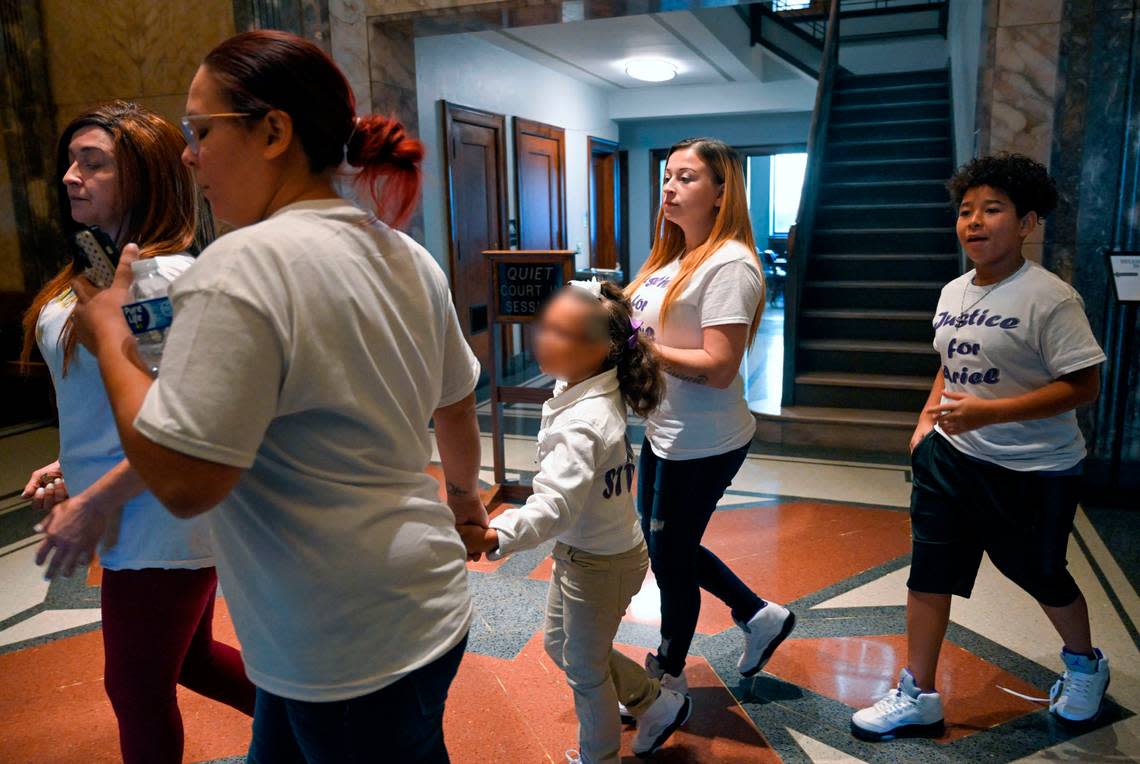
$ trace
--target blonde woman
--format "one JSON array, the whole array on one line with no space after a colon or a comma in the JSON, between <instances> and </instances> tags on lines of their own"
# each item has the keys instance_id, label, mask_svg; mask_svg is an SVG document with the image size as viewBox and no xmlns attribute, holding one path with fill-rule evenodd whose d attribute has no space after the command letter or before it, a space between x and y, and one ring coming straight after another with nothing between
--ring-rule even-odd
<instances>
[{"instance_id":1,"label":"blonde woman","mask_svg":"<svg viewBox=\"0 0 1140 764\"><path fill-rule=\"evenodd\" d=\"M652 339L666 376L666 392L659 408L648 416L639 467L639 509L653 569L661 594L661 642L656 654L647 655L646 668L672 690L688 691L683 671L696 626L702 588L724 601L744 634L744 648L737 667L745 677L758 673L794 627L795 616L783 606L763 601L700 541L720 499L745 459L756 428L746 403L739 370L744 351L756 333L764 304L764 284L751 230L741 162L735 150L718 140L701 138L684 140L672 147L667 160L654 244L647 261L628 290L643 331Z\"/></svg>"}]
</instances>

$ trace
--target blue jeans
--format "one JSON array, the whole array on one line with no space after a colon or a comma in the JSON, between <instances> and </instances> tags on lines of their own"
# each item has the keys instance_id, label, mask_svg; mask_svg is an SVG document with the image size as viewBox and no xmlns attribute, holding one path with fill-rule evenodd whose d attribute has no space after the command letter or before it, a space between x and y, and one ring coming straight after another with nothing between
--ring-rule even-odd
<instances>
[{"instance_id":1,"label":"blue jeans","mask_svg":"<svg viewBox=\"0 0 1140 764\"><path fill-rule=\"evenodd\" d=\"M449 762L442 726L445 701L468 642L465 636L460 643L435 661L414 671L393 684L367 695L343 701L327 702L308 702L286 699L258 689L251 745L246 764L345 764L386 761L414 764L445 764Z\"/></svg>"},{"instance_id":2,"label":"blue jeans","mask_svg":"<svg viewBox=\"0 0 1140 764\"><path fill-rule=\"evenodd\" d=\"M747 622L765 603L718 558L701 544L702 537L721 497L742 465L749 449L748 445L727 453L690 460L669 460L658 457L646 439L641 448L638 481L638 501L642 530L648 546L651 564L660 591L661 603L661 642L656 656L660 666L669 674L677 675L683 670L696 628L701 602L700 589L705 589L729 606L735 620Z\"/></svg>"}]
</instances>

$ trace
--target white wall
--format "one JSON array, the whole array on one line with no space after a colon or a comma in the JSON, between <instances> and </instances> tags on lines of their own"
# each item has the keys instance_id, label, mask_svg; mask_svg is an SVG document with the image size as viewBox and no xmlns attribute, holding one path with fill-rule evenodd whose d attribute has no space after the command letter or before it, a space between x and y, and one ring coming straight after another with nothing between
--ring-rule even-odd
<instances>
[{"instance_id":1,"label":"white wall","mask_svg":"<svg viewBox=\"0 0 1140 764\"><path fill-rule=\"evenodd\" d=\"M947 34L949 51L954 125L955 155L957 164L963 164L973 156L979 62L981 50L983 15L983 0L957 0L949 5Z\"/></svg>"},{"instance_id":2,"label":"white wall","mask_svg":"<svg viewBox=\"0 0 1140 764\"><path fill-rule=\"evenodd\" d=\"M620 147L628 151L629 198L630 277L636 273L648 256L652 223L650 219L650 149L665 149L685 138L701 136L717 138L738 147L786 144L804 144L807 140L811 116L810 112L689 117L621 122Z\"/></svg>"},{"instance_id":3,"label":"white wall","mask_svg":"<svg viewBox=\"0 0 1140 764\"><path fill-rule=\"evenodd\" d=\"M566 128L566 210L567 242L571 249L580 244L579 268L589 264L589 202L587 136L618 140L618 125L609 118L607 94L602 90L561 74L469 34L417 38L415 44L418 112L421 138L425 145L423 205L425 227L424 244L442 266L448 269L448 231L443 133L440 100L515 117L530 119ZM507 120L507 167L511 219L516 217L512 136L513 125Z\"/></svg>"}]
</instances>

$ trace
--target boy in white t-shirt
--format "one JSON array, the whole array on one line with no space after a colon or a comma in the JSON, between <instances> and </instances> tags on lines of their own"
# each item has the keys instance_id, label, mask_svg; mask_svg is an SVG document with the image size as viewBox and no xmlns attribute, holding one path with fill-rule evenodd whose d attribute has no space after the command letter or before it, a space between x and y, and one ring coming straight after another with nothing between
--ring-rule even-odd
<instances>
[{"instance_id":1,"label":"boy in white t-shirt","mask_svg":"<svg viewBox=\"0 0 1140 764\"><path fill-rule=\"evenodd\" d=\"M1086 602L1066 567L1066 551L1077 505L1085 449L1074 409L1095 400L1099 392L1099 365L1106 359L1090 329L1079 294L1071 286L1020 254L1025 239L1056 205L1058 192L1043 166L1026 157L1014 154L979 158L960 168L948 185L958 210L957 231L961 246L976 268L944 286L934 318L934 346L943 361L911 442L913 470L912 515L913 555L908 587L908 658L896 690L852 717L852 733L863 739L882 740L902 736L938 736L944 729L941 696L934 690L937 661L948 623L952 594L969 598L984 550L999 570L1037 600L1061 637L1064 673L1050 691L1050 711L1061 723L1090 723L1099 712L1109 680L1109 661L1092 643Z\"/></svg>"}]
</instances>

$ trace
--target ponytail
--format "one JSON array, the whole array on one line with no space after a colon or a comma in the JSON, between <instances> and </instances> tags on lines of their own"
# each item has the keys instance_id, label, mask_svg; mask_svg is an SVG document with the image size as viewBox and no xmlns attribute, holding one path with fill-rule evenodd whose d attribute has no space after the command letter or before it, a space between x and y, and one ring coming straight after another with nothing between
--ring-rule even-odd
<instances>
[{"instance_id":1,"label":"ponytail","mask_svg":"<svg viewBox=\"0 0 1140 764\"><path fill-rule=\"evenodd\" d=\"M604 337L608 338L610 349L605 368L616 368L619 386L624 402L639 416L646 416L656 409L664 395L664 383L659 362L649 340L637 328L641 325L633 320L633 309L629 299L617 285L604 280L600 285L600 294L597 301L604 319ZM569 292L593 303L595 298L590 292L571 286Z\"/></svg>"},{"instance_id":2,"label":"ponytail","mask_svg":"<svg viewBox=\"0 0 1140 764\"><path fill-rule=\"evenodd\" d=\"M219 84L233 111L259 117L275 109L288 114L314 174L341 167L342 162L359 169L353 183L371 199L376 215L388 225L403 225L416 207L421 184L420 164L424 153L422 143L406 135L404 126L394 118L371 115L355 117L356 100L342 71L321 47L299 36L275 30L255 30L234 35L216 46L202 62Z\"/></svg>"},{"instance_id":3,"label":"ponytail","mask_svg":"<svg viewBox=\"0 0 1140 764\"><path fill-rule=\"evenodd\" d=\"M354 182L360 190L366 191L371 198L378 217L393 226L400 226L409 218L418 200L422 178L419 165L424 156L423 145L417 140L406 136L404 126L394 118L370 115L358 118L346 145L346 162L351 166L361 168Z\"/></svg>"}]
</instances>

